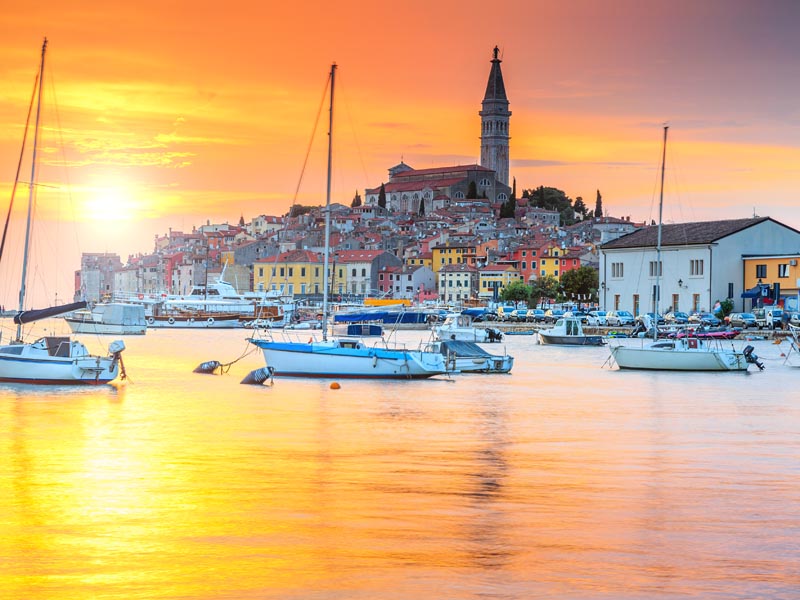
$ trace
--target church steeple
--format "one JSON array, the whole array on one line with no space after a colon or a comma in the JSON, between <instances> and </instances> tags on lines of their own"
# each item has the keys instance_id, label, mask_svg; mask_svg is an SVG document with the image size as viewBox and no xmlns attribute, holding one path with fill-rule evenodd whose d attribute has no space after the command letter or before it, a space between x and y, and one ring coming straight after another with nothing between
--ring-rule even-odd
<instances>
[{"instance_id":1,"label":"church steeple","mask_svg":"<svg viewBox=\"0 0 800 600\"><path fill-rule=\"evenodd\" d=\"M478 113L481 117L481 166L495 170L497 180L508 186L509 180L509 123L511 114L500 65L501 61L498 57L500 48L494 47L492 65L482 105L482 110Z\"/></svg>"}]
</instances>

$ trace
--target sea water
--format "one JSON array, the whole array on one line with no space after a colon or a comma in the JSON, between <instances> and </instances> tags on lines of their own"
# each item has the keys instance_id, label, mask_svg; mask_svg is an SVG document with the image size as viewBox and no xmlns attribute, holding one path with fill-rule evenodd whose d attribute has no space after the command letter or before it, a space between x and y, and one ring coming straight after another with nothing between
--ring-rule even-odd
<instances>
[{"instance_id":1,"label":"sea water","mask_svg":"<svg viewBox=\"0 0 800 600\"><path fill-rule=\"evenodd\" d=\"M539 346L533 336L510 336L486 349L513 354L516 363L510 375L463 375L420 381L340 381L275 378L273 385L247 386L238 382L264 360L246 341L246 330L153 331L126 339L127 382L84 388L0 385L0 597L12 599L475 599L558 598L661 599L797 598L800 593L800 370L783 364L789 343L752 342L767 368L746 373L661 373L621 372L607 366L608 348ZM223 375L197 375L191 370L206 359L232 364ZM100 350L114 338L81 336L90 348ZM409 347L427 338L428 332L402 332Z\"/></svg>"}]
</instances>

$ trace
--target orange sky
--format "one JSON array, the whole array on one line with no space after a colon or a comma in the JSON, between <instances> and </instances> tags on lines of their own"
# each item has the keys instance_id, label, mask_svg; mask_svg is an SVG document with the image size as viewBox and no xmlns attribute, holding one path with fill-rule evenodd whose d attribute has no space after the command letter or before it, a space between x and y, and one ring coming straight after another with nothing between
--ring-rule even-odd
<instances>
[{"instance_id":1,"label":"orange sky","mask_svg":"<svg viewBox=\"0 0 800 600\"><path fill-rule=\"evenodd\" d=\"M60 258L58 294L70 293L79 251L150 252L154 236L171 228L187 230L205 220L233 222L260 214L281 214L291 205L330 63L338 62L333 200L349 203L354 193L387 180L387 168L402 160L417 168L478 162L480 109L494 45L501 47L506 88L511 104L511 173L520 189L554 185L592 207L599 188L608 214L641 220L654 218L662 122L671 123L665 219L673 221L767 215L800 229L798 208L800 42L793 29L800 20L800 5L790 1L562 2L531 0L491 3L468 1L207 2L203 1L76 2L44 1L3 5L4 34L0 37L0 187L5 207L18 158L23 126L43 37L49 37L47 76L58 107L45 112L48 163L62 156L68 167L43 167L39 181L56 187L41 188L37 212L54 248L41 247L43 263ZM324 202L324 130L322 122L298 199L302 203Z\"/></svg>"}]
</instances>

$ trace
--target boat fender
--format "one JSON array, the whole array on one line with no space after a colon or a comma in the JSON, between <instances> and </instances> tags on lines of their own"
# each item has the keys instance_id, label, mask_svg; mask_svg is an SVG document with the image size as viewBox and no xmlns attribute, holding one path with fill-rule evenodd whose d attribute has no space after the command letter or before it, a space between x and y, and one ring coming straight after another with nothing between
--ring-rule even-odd
<instances>
[{"instance_id":1,"label":"boat fender","mask_svg":"<svg viewBox=\"0 0 800 600\"><path fill-rule=\"evenodd\" d=\"M193 324L195 321L196 320L192 317L191 316L188 320L189 325L190 324Z\"/></svg>"},{"instance_id":2,"label":"boat fender","mask_svg":"<svg viewBox=\"0 0 800 600\"><path fill-rule=\"evenodd\" d=\"M377 367L378 358L377 355L373 355L373 368Z\"/></svg>"},{"instance_id":3,"label":"boat fender","mask_svg":"<svg viewBox=\"0 0 800 600\"><path fill-rule=\"evenodd\" d=\"M221 363L215 359L210 361L206 361L197 366L192 372L198 373L207 374L212 374L221 367Z\"/></svg>"},{"instance_id":4,"label":"boat fender","mask_svg":"<svg viewBox=\"0 0 800 600\"><path fill-rule=\"evenodd\" d=\"M154 319L153 317L149 317L147 320L147 323L151 325L154 323Z\"/></svg>"},{"instance_id":5,"label":"boat fender","mask_svg":"<svg viewBox=\"0 0 800 600\"><path fill-rule=\"evenodd\" d=\"M269 379L270 384L273 384L274 368L270 366L263 367L250 372L240 383L243 384L251 384L258 385L262 384Z\"/></svg>"},{"instance_id":6,"label":"boat fender","mask_svg":"<svg viewBox=\"0 0 800 600\"><path fill-rule=\"evenodd\" d=\"M175 321L173 317L169 317L168 322L171 325L175 323Z\"/></svg>"},{"instance_id":7,"label":"boat fender","mask_svg":"<svg viewBox=\"0 0 800 600\"><path fill-rule=\"evenodd\" d=\"M214 323L214 319L213 317L209 317L207 320L207 322L210 326L211 325Z\"/></svg>"}]
</instances>

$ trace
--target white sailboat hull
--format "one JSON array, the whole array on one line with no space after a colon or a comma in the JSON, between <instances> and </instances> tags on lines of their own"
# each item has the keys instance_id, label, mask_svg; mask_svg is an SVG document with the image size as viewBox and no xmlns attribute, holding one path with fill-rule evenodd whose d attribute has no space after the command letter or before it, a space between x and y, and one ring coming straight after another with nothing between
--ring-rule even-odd
<instances>
[{"instance_id":1,"label":"white sailboat hull","mask_svg":"<svg viewBox=\"0 0 800 600\"><path fill-rule=\"evenodd\" d=\"M114 380L119 374L121 363L119 355L96 356L85 353L85 347L78 342L63 338L65 346L63 356L54 355L54 349L48 350L47 344L39 340L31 344L13 344L0 347L0 381L8 382L42 384L103 384Z\"/></svg>"},{"instance_id":2,"label":"white sailboat hull","mask_svg":"<svg viewBox=\"0 0 800 600\"><path fill-rule=\"evenodd\" d=\"M355 339L344 339L305 343L250 339L251 343L261 348L267 366L273 368L275 376L399 379L413 379L426 378L448 372L442 354L432 352L370 347Z\"/></svg>"},{"instance_id":3,"label":"white sailboat hull","mask_svg":"<svg viewBox=\"0 0 800 600\"><path fill-rule=\"evenodd\" d=\"M611 348L611 354L620 369L656 370L673 371L745 371L750 367L743 353L732 350L710 348L698 343L698 348L689 348L678 344L673 347L641 347L615 346Z\"/></svg>"}]
</instances>

